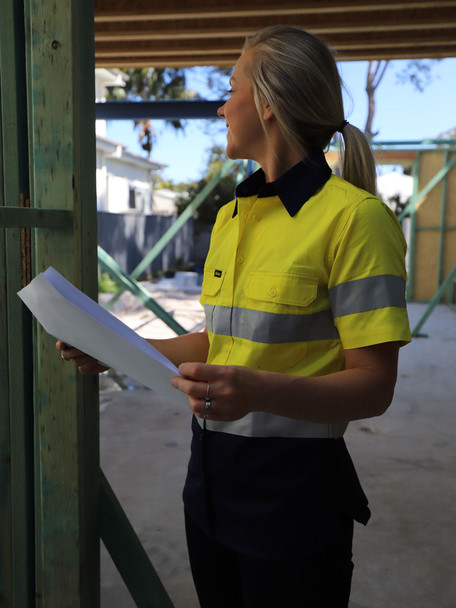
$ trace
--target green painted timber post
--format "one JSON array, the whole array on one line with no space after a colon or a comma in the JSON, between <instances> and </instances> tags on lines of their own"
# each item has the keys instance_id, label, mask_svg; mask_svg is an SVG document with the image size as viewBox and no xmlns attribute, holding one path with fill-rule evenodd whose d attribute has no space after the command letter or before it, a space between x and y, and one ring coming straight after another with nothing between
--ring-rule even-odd
<instances>
[{"instance_id":1,"label":"green painted timber post","mask_svg":"<svg viewBox=\"0 0 456 608\"><path fill-rule=\"evenodd\" d=\"M92 0L22 0L24 5L28 117L28 146L30 162L30 207L34 210L52 209L58 224L52 225L52 213L42 212L51 220L46 226L40 221L32 230L32 275L51 265L90 296L97 297L96 249L96 219L94 77L94 9ZM63 364L55 348L55 341L34 323L33 343L35 490L35 604L36 608L99 607L99 536L100 532L99 483L99 420L97 379L77 374L76 370Z\"/></svg>"},{"instance_id":2,"label":"green painted timber post","mask_svg":"<svg viewBox=\"0 0 456 608\"><path fill-rule=\"evenodd\" d=\"M446 209L447 187L447 175L446 173L442 179L441 204L440 214L439 237L438 266L437 279L437 288L439 287L442 281L443 275L444 250L445 244L445 223ZM444 167L447 167L449 163L449 150L447 149L444 154Z\"/></svg>"},{"instance_id":3,"label":"green painted timber post","mask_svg":"<svg viewBox=\"0 0 456 608\"><path fill-rule=\"evenodd\" d=\"M24 284L26 277L22 272L22 265L29 242L29 233L18 224L8 229L0 222L0 487L0 605L4 608L28 608L34 605L34 544L33 521L34 516L33 447L33 396L31 316L23 307L16 293ZM27 204L29 188L27 132L26 70L24 46L24 14L22 2L17 0L3 0L0 23L0 187L0 210L9 206L19 213L26 210L19 207Z\"/></svg>"},{"instance_id":4,"label":"green painted timber post","mask_svg":"<svg viewBox=\"0 0 456 608\"><path fill-rule=\"evenodd\" d=\"M408 259L409 263L406 289L406 297L407 301L411 301L413 292L414 271L415 253L416 231L416 216L414 208L410 215L410 240L408 250ZM419 167L420 161L420 152L417 151L413 166L413 188L412 201L418 192ZM400 222L406 215L403 211L399 218Z\"/></svg>"}]
</instances>

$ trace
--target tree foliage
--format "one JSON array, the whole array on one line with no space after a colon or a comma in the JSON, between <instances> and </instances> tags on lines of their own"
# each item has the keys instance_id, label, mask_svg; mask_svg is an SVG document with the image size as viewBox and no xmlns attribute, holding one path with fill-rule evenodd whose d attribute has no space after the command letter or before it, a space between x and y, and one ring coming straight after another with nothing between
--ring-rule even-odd
<instances>
[{"instance_id":1,"label":"tree foliage","mask_svg":"<svg viewBox=\"0 0 456 608\"><path fill-rule=\"evenodd\" d=\"M230 172L222 178L218 184L211 192L195 213L194 219L200 223L213 225L220 208L234 198L237 176L238 166L234 165ZM189 185L187 191L187 195L179 198L176 203L179 216L184 210L190 204L222 167L226 159L225 152L221 146L214 145L210 150L206 169L203 176L199 181Z\"/></svg>"},{"instance_id":2,"label":"tree foliage","mask_svg":"<svg viewBox=\"0 0 456 608\"><path fill-rule=\"evenodd\" d=\"M437 139L448 140L456 140L456 127L453 127L444 132L439 134L437 138Z\"/></svg>"}]
</instances>

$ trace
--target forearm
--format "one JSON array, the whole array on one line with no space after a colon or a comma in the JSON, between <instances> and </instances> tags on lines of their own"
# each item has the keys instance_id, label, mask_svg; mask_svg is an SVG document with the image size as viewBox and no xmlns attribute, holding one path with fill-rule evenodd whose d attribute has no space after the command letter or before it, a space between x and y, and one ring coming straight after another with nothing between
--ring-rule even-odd
<instances>
[{"instance_id":1,"label":"forearm","mask_svg":"<svg viewBox=\"0 0 456 608\"><path fill-rule=\"evenodd\" d=\"M209 347L209 343L206 331L191 333L176 337L167 339L147 339L147 342L159 351L173 363L177 366L185 362L199 362L206 363Z\"/></svg>"},{"instance_id":2,"label":"forearm","mask_svg":"<svg viewBox=\"0 0 456 608\"><path fill-rule=\"evenodd\" d=\"M300 420L325 424L344 422L381 415L392 401L396 379L399 344L395 343L387 343L345 351L345 370L318 377L294 376L237 366L210 365L198 363L186 363L178 368L182 376L173 378L173 385L189 395L191 407L199 416L203 414L204 402L208 382L213 403L210 419L227 421L239 419L253 411L262 411Z\"/></svg>"},{"instance_id":3,"label":"forearm","mask_svg":"<svg viewBox=\"0 0 456 608\"><path fill-rule=\"evenodd\" d=\"M320 377L302 377L284 376L280 374L266 373L262 378L258 378L261 387L262 397L258 402L258 409L264 411L296 419L323 424L345 422L377 416L383 414L391 402L394 389L390 382L386 383L375 371L363 368L350 369Z\"/></svg>"}]
</instances>

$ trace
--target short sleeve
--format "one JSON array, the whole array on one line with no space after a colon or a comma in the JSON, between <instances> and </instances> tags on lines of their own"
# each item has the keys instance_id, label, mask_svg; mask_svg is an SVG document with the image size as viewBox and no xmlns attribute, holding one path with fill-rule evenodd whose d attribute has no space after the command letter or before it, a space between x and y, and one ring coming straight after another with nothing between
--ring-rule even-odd
<instances>
[{"instance_id":1,"label":"short sleeve","mask_svg":"<svg viewBox=\"0 0 456 608\"><path fill-rule=\"evenodd\" d=\"M344 349L352 349L387 342L398 341L404 344L411 340L405 297L406 281L405 259L406 247L405 239L400 225L392 211L381 201L373 197L369 197L360 202L349 215L339 235L336 235L334 248L332 254L332 263L328 286L332 312Z\"/></svg>"}]
</instances>

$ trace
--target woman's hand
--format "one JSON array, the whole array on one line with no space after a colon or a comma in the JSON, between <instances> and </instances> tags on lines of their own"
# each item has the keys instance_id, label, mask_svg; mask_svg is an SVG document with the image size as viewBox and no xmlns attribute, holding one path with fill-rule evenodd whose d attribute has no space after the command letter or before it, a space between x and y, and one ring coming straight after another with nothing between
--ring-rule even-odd
<instances>
[{"instance_id":1,"label":"woman's hand","mask_svg":"<svg viewBox=\"0 0 456 608\"><path fill-rule=\"evenodd\" d=\"M97 374L106 371L109 367L104 366L95 358L77 349L67 345L59 340L56 344L56 348L61 351L61 358L68 361L72 361L73 365L78 368L79 371L84 374Z\"/></svg>"},{"instance_id":2,"label":"woman's hand","mask_svg":"<svg viewBox=\"0 0 456 608\"><path fill-rule=\"evenodd\" d=\"M250 412L259 411L320 424L331 424L373 417L383 414L392 401L396 379L399 343L391 342L345 351L345 370L317 377L295 376L238 366L222 366L197 363L184 363L178 368L183 377L176 376L171 380L174 386L189 396L190 407L197 416L204 417L206 410L207 384L211 401L209 420L230 421L240 419Z\"/></svg>"},{"instance_id":3,"label":"woman's hand","mask_svg":"<svg viewBox=\"0 0 456 608\"><path fill-rule=\"evenodd\" d=\"M258 382L258 372L242 366L222 366L199 363L184 363L179 366L179 371L183 376L175 376L172 380L172 385L188 395L190 408L198 417L204 417L206 412L206 396L211 399L211 408L208 416L209 420L231 421L240 419L255 409L254 405L258 400L259 389Z\"/></svg>"}]
</instances>

